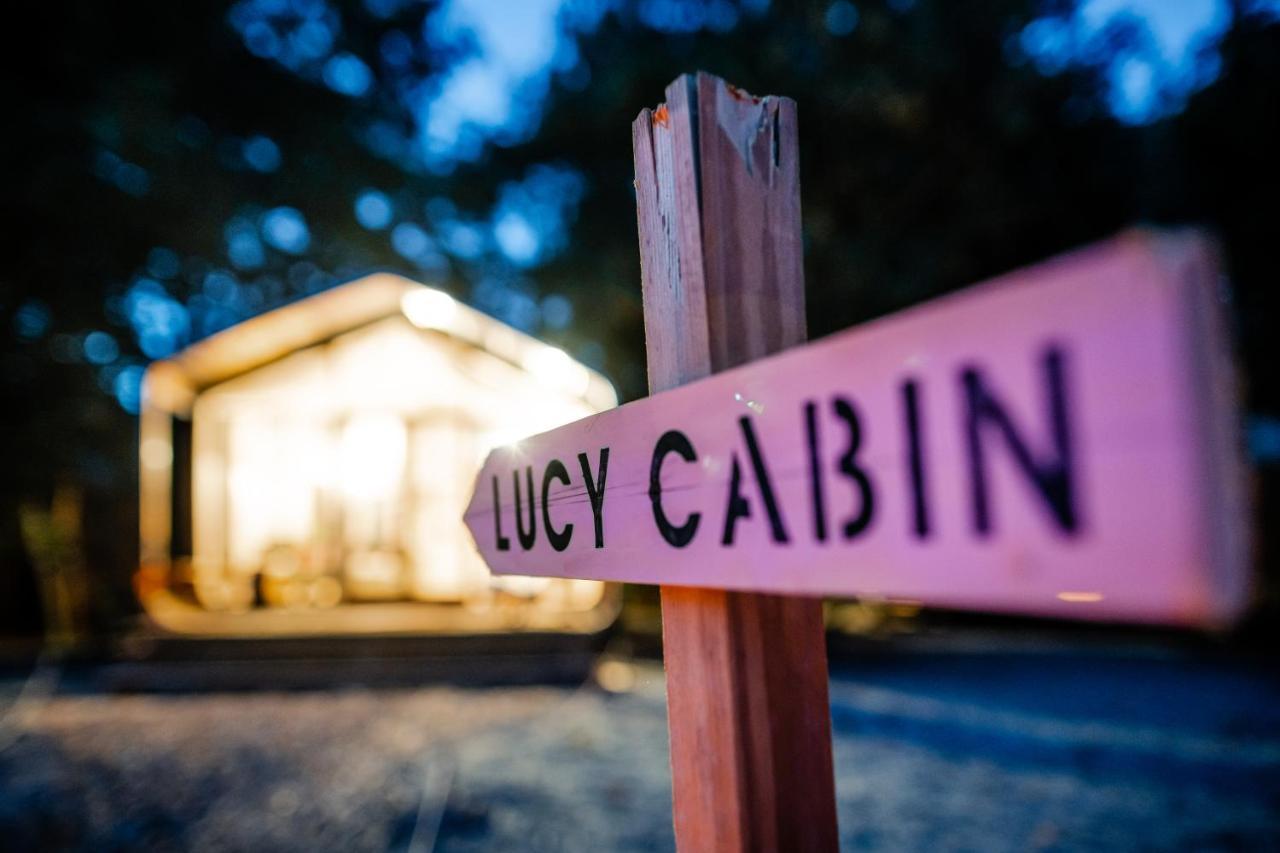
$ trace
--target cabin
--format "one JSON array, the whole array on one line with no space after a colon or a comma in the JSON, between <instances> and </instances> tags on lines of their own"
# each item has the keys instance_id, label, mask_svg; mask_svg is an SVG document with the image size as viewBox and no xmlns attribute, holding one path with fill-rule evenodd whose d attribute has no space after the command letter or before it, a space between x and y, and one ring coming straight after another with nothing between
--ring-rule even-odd
<instances>
[{"instance_id":1,"label":"cabin","mask_svg":"<svg viewBox=\"0 0 1280 853\"><path fill-rule=\"evenodd\" d=\"M374 274L250 319L151 365L144 378L139 443L140 499L140 565L134 584L147 615L161 630L200 635L391 633L464 634L519 631L597 632L617 616L617 591L595 581L490 576L461 520L479 468L489 450L617 405L614 389L604 377L562 352L422 284L391 274Z\"/></svg>"}]
</instances>

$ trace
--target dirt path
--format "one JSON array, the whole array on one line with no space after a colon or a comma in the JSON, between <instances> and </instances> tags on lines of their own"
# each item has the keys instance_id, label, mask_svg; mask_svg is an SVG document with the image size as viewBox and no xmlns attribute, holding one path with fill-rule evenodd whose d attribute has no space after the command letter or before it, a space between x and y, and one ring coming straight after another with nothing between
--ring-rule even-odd
<instances>
[{"instance_id":1,"label":"dirt path","mask_svg":"<svg viewBox=\"0 0 1280 853\"><path fill-rule=\"evenodd\" d=\"M626 667L614 685L632 683L624 693L588 688L416 689L150 695L52 695L8 708L0 750L0 848L67 850L670 850L668 766L661 672L646 664ZM929 693L932 682L884 678L871 671L837 673L832 688L842 846L848 849L1054 850L1191 849L1275 849L1280 832L1280 772L1270 757L1280 746L1280 733L1250 731L1243 741L1223 732L1053 716L1044 710L998 706ZM1163 762L1126 759L1155 752Z\"/></svg>"}]
</instances>

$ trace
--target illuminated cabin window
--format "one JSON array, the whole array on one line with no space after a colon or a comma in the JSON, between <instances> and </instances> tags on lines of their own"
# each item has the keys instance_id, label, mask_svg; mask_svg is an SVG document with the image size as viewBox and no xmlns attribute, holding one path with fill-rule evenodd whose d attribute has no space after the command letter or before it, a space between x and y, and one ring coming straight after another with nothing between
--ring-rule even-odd
<instances>
[{"instance_id":1,"label":"illuminated cabin window","mask_svg":"<svg viewBox=\"0 0 1280 853\"><path fill-rule=\"evenodd\" d=\"M489 576L461 520L481 463L489 449L588 415L612 403L612 389L599 377L558 351L455 303L446 295L388 276L398 286L395 309L282 354L193 392L187 411L190 423L190 562L174 560L168 586L183 585L203 610L239 612L257 607L303 610L366 602L411 601L466 604L480 610L505 597L557 610L585 612L600 603L604 586L594 582ZM156 554L165 524L155 520L164 501L158 472L143 470L143 552ZM144 412L142 440L157 460L155 445L166 436ZM233 328L224 334L221 353L234 352ZM303 303L277 313L311 309Z\"/></svg>"}]
</instances>

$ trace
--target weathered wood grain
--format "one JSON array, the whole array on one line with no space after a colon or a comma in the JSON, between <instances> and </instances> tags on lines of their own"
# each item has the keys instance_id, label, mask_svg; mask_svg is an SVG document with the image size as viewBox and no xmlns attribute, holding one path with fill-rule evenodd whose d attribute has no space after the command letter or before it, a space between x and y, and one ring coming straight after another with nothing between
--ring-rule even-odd
<instances>
[{"instance_id":1,"label":"weathered wood grain","mask_svg":"<svg viewBox=\"0 0 1280 853\"><path fill-rule=\"evenodd\" d=\"M657 392L804 342L805 327L795 103L786 98L754 98L715 77L701 73L678 78L666 91L666 104L640 114L633 126L647 356L651 392ZM825 648L820 600L664 585L662 597L676 839L682 851L835 850L837 846Z\"/></svg>"},{"instance_id":2,"label":"weathered wood grain","mask_svg":"<svg viewBox=\"0 0 1280 853\"><path fill-rule=\"evenodd\" d=\"M481 480L487 486L530 477L548 489L538 514L547 530L582 530L557 551L543 537L526 547L495 550L495 525L514 529L511 485L478 490L466 518L494 572L576 577L757 592L908 600L938 606L1082 619L1218 626L1237 617L1248 603L1250 520L1235 383L1220 296L1221 275L1212 240L1194 230L1133 230L928 304L682 385L491 453ZM546 479L561 461L570 461L569 483ZM607 486L598 486L608 449Z\"/></svg>"}]
</instances>

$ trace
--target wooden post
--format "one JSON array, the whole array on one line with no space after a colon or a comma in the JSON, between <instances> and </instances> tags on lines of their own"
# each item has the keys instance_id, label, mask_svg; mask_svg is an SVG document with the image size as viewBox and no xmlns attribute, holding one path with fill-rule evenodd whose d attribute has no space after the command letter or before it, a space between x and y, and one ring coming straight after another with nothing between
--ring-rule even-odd
<instances>
[{"instance_id":1,"label":"wooden post","mask_svg":"<svg viewBox=\"0 0 1280 853\"><path fill-rule=\"evenodd\" d=\"M648 372L652 394L806 341L799 190L796 107L789 98L755 98L712 75L683 75L667 88L665 105L641 112L633 127ZM661 589L676 841L682 851L836 850L837 842L826 657L820 599L665 586Z\"/></svg>"}]
</instances>

